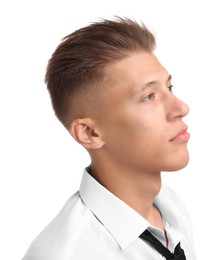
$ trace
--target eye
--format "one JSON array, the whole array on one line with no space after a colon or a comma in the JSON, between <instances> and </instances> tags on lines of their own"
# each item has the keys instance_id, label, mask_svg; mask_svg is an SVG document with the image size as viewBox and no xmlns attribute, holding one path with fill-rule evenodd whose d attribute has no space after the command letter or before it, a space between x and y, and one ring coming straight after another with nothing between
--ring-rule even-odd
<instances>
[{"instance_id":1,"label":"eye","mask_svg":"<svg viewBox=\"0 0 223 260\"><path fill-rule=\"evenodd\" d=\"M144 99L146 101L150 101L154 100L155 96L155 93L151 93L147 95Z\"/></svg>"},{"instance_id":2,"label":"eye","mask_svg":"<svg viewBox=\"0 0 223 260\"><path fill-rule=\"evenodd\" d=\"M169 90L172 94L173 90L173 85L171 85L169 86L168 87Z\"/></svg>"}]
</instances>

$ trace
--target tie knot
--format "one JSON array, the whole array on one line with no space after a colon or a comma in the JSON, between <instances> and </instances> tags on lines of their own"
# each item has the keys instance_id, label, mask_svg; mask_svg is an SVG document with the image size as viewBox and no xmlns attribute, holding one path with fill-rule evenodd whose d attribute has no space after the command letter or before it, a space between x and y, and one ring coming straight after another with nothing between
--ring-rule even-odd
<instances>
[{"instance_id":1,"label":"tie knot","mask_svg":"<svg viewBox=\"0 0 223 260\"><path fill-rule=\"evenodd\" d=\"M168 260L173 260L171 259L180 260L186 260L185 253L184 255L184 251L181 247L180 243L179 242L175 248L174 253L172 253L155 237L146 229L140 236L140 238L144 240L149 242L150 245L164 257Z\"/></svg>"}]
</instances>

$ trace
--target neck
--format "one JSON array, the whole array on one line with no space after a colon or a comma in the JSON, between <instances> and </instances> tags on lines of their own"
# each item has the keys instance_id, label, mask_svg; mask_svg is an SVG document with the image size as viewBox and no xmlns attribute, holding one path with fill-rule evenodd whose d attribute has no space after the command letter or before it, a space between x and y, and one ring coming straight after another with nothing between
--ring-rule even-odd
<instances>
[{"instance_id":1,"label":"neck","mask_svg":"<svg viewBox=\"0 0 223 260\"><path fill-rule=\"evenodd\" d=\"M153 222L156 221L157 214L157 210L155 209L153 204L155 196L159 193L161 186L161 176L160 172L151 172L135 171L131 169L126 169L123 167L118 167L111 165L105 167L101 164L96 163L95 164L93 160L92 165L92 174L95 179L112 193L123 201L131 207L152 224L156 224Z\"/></svg>"}]
</instances>

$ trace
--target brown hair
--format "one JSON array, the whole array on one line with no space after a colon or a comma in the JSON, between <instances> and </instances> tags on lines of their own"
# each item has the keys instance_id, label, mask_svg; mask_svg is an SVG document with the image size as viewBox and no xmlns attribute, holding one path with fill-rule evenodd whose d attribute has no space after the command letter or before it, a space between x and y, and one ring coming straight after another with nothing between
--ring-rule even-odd
<instances>
[{"instance_id":1,"label":"brown hair","mask_svg":"<svg viewBox=\"0 0 223 260\"><path fill-rule=\"evenodd\" d=\"M106 67L109 63L123 59L131 53L139 51L148 51L152 52L155 46L155 38L143 23L141 24L129 19L117 17L115 20L103 20L91 24L83 28L77 30L65 37L56 49L48 63L45 79L50 95L54 111L56 115L66 128L69 128L70 124L75 117L80 116L81 102L83 107L89 105L87 97L91 95L91 91L96 85L100 85L106 77ZM81 93L85 95L85 102L81 97Z\"/></svg>"}]
</instances>

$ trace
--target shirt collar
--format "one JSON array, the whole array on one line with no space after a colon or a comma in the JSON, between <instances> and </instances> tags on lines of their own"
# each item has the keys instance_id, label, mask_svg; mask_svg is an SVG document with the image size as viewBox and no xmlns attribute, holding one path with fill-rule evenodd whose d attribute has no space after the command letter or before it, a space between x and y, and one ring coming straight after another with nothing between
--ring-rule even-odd
<instances>
[{"instance_id":1,"label":"shirt collar","mask_svg":"<svg viewBox=\"0 0 223 260\"><path fill-rule=\"evenodd\" d=\"M80 187L80 195L82 199L86 205L99 220L107 229L118 243L122 249L126 248L129 245L148 227L148 222L140 215L134 210L125 203L110 192L99 183L85 170L82 179Z\"/></svg>"},{"instance_id":2,"label":"shirt collar","mask_svg":"<svg viewBox=\"0 0 223 260\"><path fill-rule=\"evenodd\" d=\"M92 212L97 218L106 228L118 243L122 249L126 248L139 237L142 232L151 225L138 213L124 202L117 197L109 191L99 183L88 173L89 169L87 167L84 171L82 179L80 186L80 195L82 199L85 204ZM164 206L164 211L160 213L165 215L163 216L170 224L174 224L178 223L177 220L172 218L173 215L168 211L167 214L165 208L167 208L160 197L162 194L155 199L154 203L159 209Z\"/></svg>"},{"instance_id":3,"label":"shirt collar","mask_svg":"<svg viewBox=\"0 0 223 260\"><path fill-rule=\"evenodd\" d=\"M165 221L169 223L171 227L183 233L185 232L189 224L188 222L187 213L186 213L181 201L176 193L171 189L167 187L163 186L159 194L155 197L154 202L154 203L159 210L162 216L165 220Z\"/></svg>"}]
</instances>

